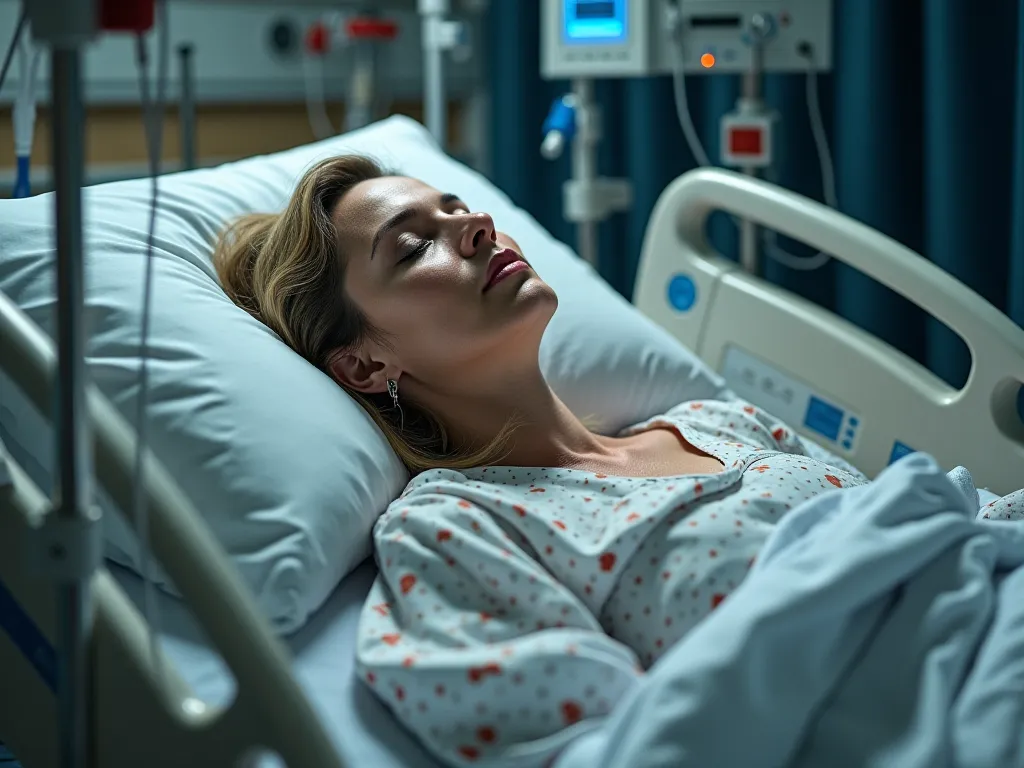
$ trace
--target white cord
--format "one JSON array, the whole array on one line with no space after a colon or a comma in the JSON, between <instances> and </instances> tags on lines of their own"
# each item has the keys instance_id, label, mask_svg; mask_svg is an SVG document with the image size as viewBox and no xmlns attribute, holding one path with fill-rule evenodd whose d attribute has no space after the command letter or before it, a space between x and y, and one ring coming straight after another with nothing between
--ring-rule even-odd
<instances>
[{"instance_id":1,"label":"white cord","mask_svg":"<svg viewBox=\"0 0 1024 768\"><path fill-rule=\"evenodd\" d=\"M324 68L322 55L313 55L305 54L303 58L303 63L305 86L305 96L308 118L315 138L319 140L335 136L338 132L334 127L326 109L324 89Z\"/></svg>"},{"instance_id":2,"label":"white cord","mask_svg":"<svg viewBox=\"0 0 1024 768\"><path fill-rule=\"evenodd\" d=\"M837 210L838 204L834 167L823 119L818 89L818 78L813 66L813 59L808 55L808 69L806 75L806 95L811 129L821 169L824 201L830 207ZM803 271L813 271L826 265L832 258L830 254L821 252L809 257L797 256L788 252L778 245L777 234L774 230L764 229L763 244L766 255L782 265L794 270Z\"/></svg>"},{"instance_id":3,"label":"white cord","mask_svg":"<svg viewBox=\"0 0 1024 768\"><path fill-rule=\"evenodd\" d=\"M12 109L14 127L15 155L29 157L32 150L36 117L36 90L39 69L43 51L41 47L31 41L31 27L26 25L19 42L19 82Z\"/></svg>"},{"instance_id":4,"label":"white cord","mask_svg":"<svg viewBox=\"0 0 1024 768\"><path fill-rule=\"evenodd\" d=\"M142 114L146 131L151 183L149 216L145 263L139 354L140 358L139 385L136 406L136 429L137 435L134 470L133 503L135 510L136 530L140 551L140 568L144 580L143 611L149 635L151 657L156 676L161 679L163 669L159 645L159 628L160 620L154 582L150 569L151 554L148 509L146 502L144 462L147 427L146 409L149 378L147 362L153 275L152 271L158 197L158 179L160 168L166 87L168 76L170 48L166 1L157 2L158 45L155 101L151 99L148 72L148 53L144 36L140 33L136 40Z\"/></svg>"},{"instance_id":5,"label":"white cord","mask_svg":"<svg viewBox=\"0 0 1024 768\"><path fill-rule=\"evenodd\" d=\"M806 76L806 94L811 128L817 151L822 175L823 189L823 194L826 205L834 209L838 209L838 201L833 160L830 149L824 123L820 102L818 88L818 77L813 68L813 61L809 56L808 60L809 66Z\"/></svg>"},{"instance_id":6,"label":"white cord","mask_svg":"<svg viewBox=\"0 0 1024 768\"><path fill-rule=\"evenodd\" d=\"M693 122L686 91L685 76L685 62L683 52L681 11L677 5L670 4L666 9L668 14L668 22L674 43L672 47L671 65L674 101L677 117L690 152L700 167L710 167L712 164L701 142Z\"/></svg>"}]
</instances>

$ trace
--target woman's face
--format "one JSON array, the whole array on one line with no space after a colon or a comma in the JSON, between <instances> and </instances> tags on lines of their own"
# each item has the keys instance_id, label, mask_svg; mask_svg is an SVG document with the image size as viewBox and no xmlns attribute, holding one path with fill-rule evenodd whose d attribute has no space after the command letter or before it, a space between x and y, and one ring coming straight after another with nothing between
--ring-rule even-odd
<instances>
[{"instance_id":1,"label":"woman's face","mask_svg":"<svg viewBox=\"0 0 1024 768\"><path fill-rule=\"evenodd\" d=\"M344 290L373 324L387 335L390 349L377 351L375 357L420 381L443 387L454 376L473 378L475 373L531 361L536 366L540 338L558 303L553 291L532 272L515 241L497 230L489 214L470 210L457 196L441 192L417 180L404 177L386 177L356 184L342 199L333 213L346 261Z\"/></svg>"}]
</instances>

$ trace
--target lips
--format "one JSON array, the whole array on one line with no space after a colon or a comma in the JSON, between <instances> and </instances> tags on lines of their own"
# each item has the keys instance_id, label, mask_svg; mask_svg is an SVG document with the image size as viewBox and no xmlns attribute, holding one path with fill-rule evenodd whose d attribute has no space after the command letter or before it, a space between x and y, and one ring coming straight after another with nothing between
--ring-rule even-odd
<instances>
[{"instance_id":1,"label":"lips","mask_svg":"<svg viewBox=\"0 0 1024 768\"><path fill-rule=\"evenodd\" d=\"M509 265L524 261L518 253L510 248L506 248L493 256L490 261L487 268L485 284L483 290L487 291L495 284L500 273Z\"/></svg>"}]
</instances>

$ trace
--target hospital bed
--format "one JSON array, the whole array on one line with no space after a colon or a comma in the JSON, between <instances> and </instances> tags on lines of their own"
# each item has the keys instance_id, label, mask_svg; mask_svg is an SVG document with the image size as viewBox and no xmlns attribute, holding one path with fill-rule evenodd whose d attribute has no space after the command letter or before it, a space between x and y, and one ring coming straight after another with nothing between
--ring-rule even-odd
<instances>
[{"instance_id":1,"label":"hospital bed","mask_svg":"<svg viewBox=\"0 0 1024 768\"><path fill-rule=\"evenodd\" d=\"M635 306L723 375L734 393L761 404L873 476L902 452L899 445L930 451L943 465L968 465L980 484L1001 495L1019 487L1024 458L1024 431L1014 400L1024 378L1024 331L951 276L875 231L795 194L727 171L700 170L679 178L664 191L646 229ZM152 548L183 599L160 595L160 657L150 656L142 605L142 581L134 572L110 563L94 577L96 617L91 651L96 683L91 702L99 764L109 766L229 765L242 754L275 764L262 750L276 754L290 766L435 766L354 676L354 640L359 609L375 573L367 560L342 578L306 622L282 641L271 629L239 569L227 558L202 502L182 490L189 477L174 476L151 457L147 485ZM712 251L703 233L708 215L715 209L746 217L833 254L918 303L962 335L975 359L966 387L958 393L893 349L830 313L738 269ZM57 719L52 688L53 588L32 574L25 549L48 503L35 481L8 455L9 483L0 493L0 616L5 618L0 636L0 735L28 767L55 764ZM531 252L539 227L485 182L446 158L440 171L416 164L431 150L421 128L399 118L387 123L410 142L401 170L436 183L481 185L477 198L522 244L540 272L564 297L556 348L546 360L555 385L578 412L589 402L568 380L567 362L557 355L587 323L600 328L601 318L576 309L586 306L588 293L606 302L595 274L551 242L552 254ZM0 360L7 375L38 411L47 414L52 398L54 355L49 337L9 298L0 293ZM133 432L120 409L94 387L88 398L96 436L96 476L118 509L130 511ZM287 162L299 171L316 155L363 149L383 140L372 127L358 139L327 142ZM681 368L644 361L636 365L639 380L680 377ZM651 343L688 353L650 325ZM672 396L644 394L636 387L641 410ZM647 336L632 339L637 348L649 343Z\"/></svg>"}]
</instances>

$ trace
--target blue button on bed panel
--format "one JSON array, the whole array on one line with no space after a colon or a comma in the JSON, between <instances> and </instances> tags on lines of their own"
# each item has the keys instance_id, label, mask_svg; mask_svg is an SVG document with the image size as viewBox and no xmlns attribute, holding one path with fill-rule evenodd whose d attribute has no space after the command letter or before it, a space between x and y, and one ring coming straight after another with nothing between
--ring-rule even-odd
<instances>
[{"instance_id":1,"label":"blue button on bed panel","mask_svg":"<svg viewBox=\"0 0 1024 768\"><path fill-rule=\"evenodd\" d=\"M852 428L858 427L859 421L857 417L851 416L848 421L849 421L849 426Z\"/></svg>"},{"instance_id":2,"label":"blue button on bed panel","mask_svg":"<svg viewBox=\"0 0 1024 768\"><path fill-rule=\"evenodd\" d=\"M667 295L669 304L679 312L687 312L695 305L697 298L696 284L692 278L684 274L677 274L671 278L668 284Z\"/></svg>"},{"instance_id":3,"label":"blue button on bed panel","mask_svg":"<svg viewBox=\"0 0 1024 768\"><path fill-rule=\"evenodd\" d=\"M843 448L847 450L851 450L852 448L852 442L849 440L845 440L842 444Z\"/></svg>"}]
</instances>

